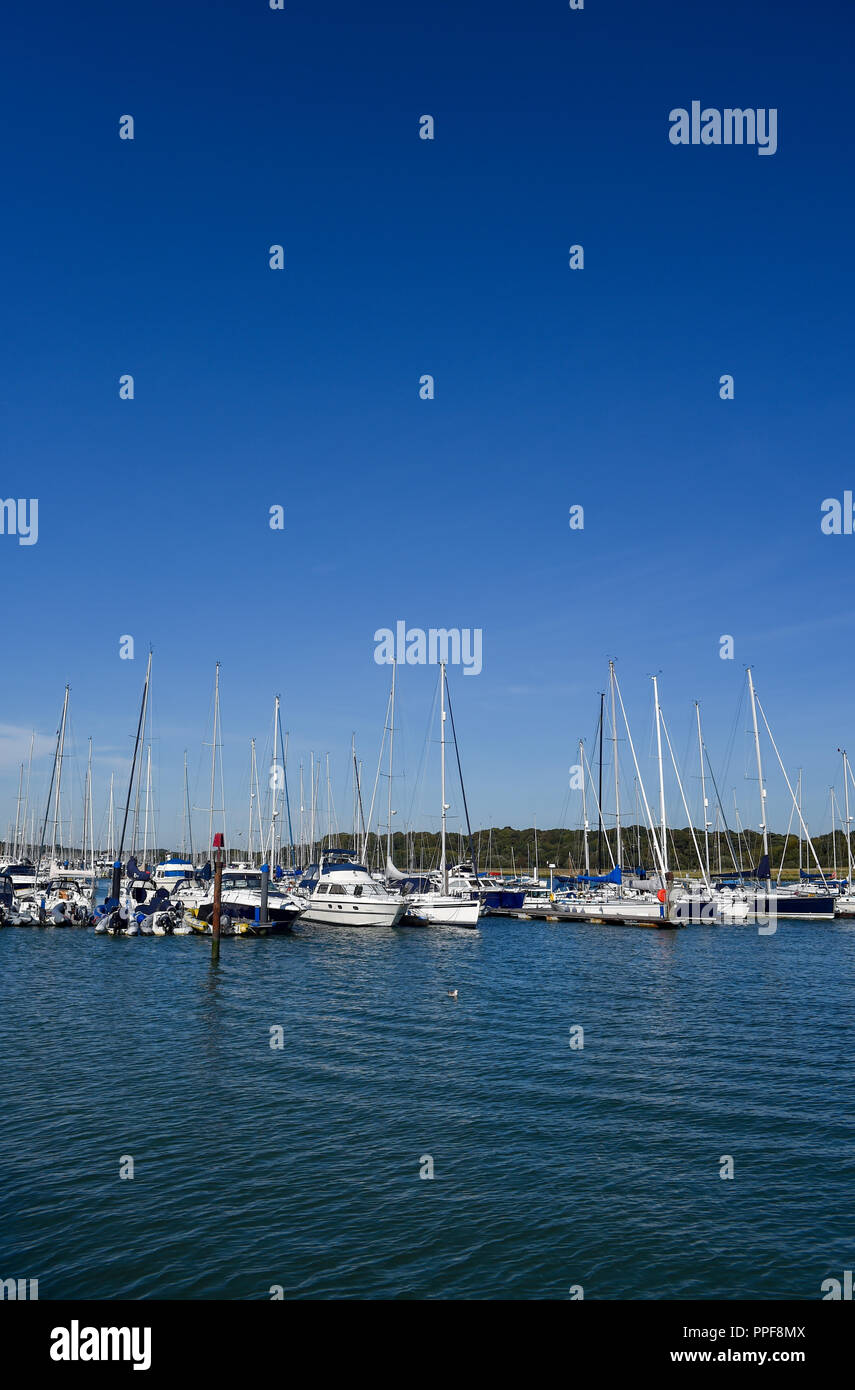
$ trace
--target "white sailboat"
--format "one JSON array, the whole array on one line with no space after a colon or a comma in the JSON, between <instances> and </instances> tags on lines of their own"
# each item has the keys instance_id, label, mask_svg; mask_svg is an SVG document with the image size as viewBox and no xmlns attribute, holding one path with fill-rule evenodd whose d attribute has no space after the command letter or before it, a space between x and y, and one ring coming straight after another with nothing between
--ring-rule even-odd
<instances>
[{"instance_id":1,"label":"white sailboat","mask_svg":"<svg viewBox=\"0 0 855 1390\"><path fill-rule=\"evenodd\" d=\"M441 784L441 855L437 889L406 895L405 920L417 925L452 926L472 928L477 926L481 909L480 895L473 897L450 893L447 859L447 811L450 807L446 801L446 709L445 703L446 668L443 661L440 667ZM387 864L387 870L393 868L390 857Z\"/></svg>"}]
</instances>

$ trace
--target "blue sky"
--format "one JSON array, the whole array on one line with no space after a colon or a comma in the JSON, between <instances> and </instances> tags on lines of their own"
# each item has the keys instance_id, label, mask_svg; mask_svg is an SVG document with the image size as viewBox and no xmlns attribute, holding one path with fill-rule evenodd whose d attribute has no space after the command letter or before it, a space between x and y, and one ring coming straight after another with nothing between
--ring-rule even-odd
<instances>
[{"instance_id":1,"label":"blue sky","mask_svg":"<svg viewBox=\"0 0 855 1390\"><path fill-rule=\"evenodd\" d=\"M76 753L94 736L98 794L129 752L148 643L154 646L155 761L161 840L179 826L183 749L196 776L216 659L221 660L227 794L241 825L250 736L267 738L273 694L280 692L293 762L329 751L342 800L352 731L372 776L390 677L373 659L375 629L396 624L483 629L484 669L476 678L450 673L473 820L482 824L558 824L579 736L591 737L608 656L615 657L646 773L651 746L650 672L662 671L662 702L682 757L699 698L714 766L722 768L748 662L789 767L805 766L807 819L820 829L831 781L842 791L836 746L855 739L851 589L855 537L821 535L820 502L852 488L851 7L842 3L588 3L581 13L556 0L360 4L162 3L40 5L11 15L2 101L10 142L2 236L4 263L2 498L39 497L39 544L0 535L7 636L0 680L0 825L13 819L18 767L33 728L52 739L66 682L70 682ZM704 105L778 109L778 151L670 145L668 113L697 99ZM435 671L416 667L401 674L402 769L416 766L434 693ZM746 823L757 821L742 716L728 773ZM770 775L771 823L783 829L790 811L785 787ZM119 661L120 635L135 636L137 660ZM268 246L285 246L285 271L269 270ZM134 142L118 139L119 116L135 116ZM119 401L118 378L133 373L135 400ZM269 530L268 508L285 506L285 531ZM419 400L421 374L435 375L436 399ZM585 270L568 269L572 243L585 245ZM570 505L585 506L585 530L569 530ZM735 660L719 659L720 635L734 635ZM722 373L735 377L735 400L718 398ZM417 137L423 113L436 120L434 141Z\"/></svg>"}]
</instances>

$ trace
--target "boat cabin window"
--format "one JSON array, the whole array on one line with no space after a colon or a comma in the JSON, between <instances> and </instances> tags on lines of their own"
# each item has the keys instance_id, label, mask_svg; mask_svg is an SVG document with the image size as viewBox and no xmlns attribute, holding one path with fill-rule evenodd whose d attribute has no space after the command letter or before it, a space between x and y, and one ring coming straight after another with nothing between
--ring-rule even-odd
<instances>
[{"instance_id":1,"label":"boat cabin window","mask_svg":"<svg viewBox=\"0 0 855 1390\"><path fill-rule=\"evenodd\" d=\"M346 891L343 885L337 883L329 884L329 890L328 888L329 894L346 895Z\"/></svg>"},{"instance_id":2,"label":"boat cabin window","mask_svg":"<svg viewBox=\"0 0 855 1390\"><path fill-rule=\"evenodd\" d=\"M258 890L260 887L260 875L241 873L223 874L223 888L230 890L243 890L247 889Z\"/></svg>"}]
</instances>

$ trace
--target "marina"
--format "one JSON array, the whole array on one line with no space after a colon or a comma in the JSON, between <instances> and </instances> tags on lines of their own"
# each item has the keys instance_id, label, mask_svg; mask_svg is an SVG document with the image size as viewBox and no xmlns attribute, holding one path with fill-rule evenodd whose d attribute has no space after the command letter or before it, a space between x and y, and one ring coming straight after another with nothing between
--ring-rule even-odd
<instances>
[{"instance_id":1,"label":"marina","mask_svg":"<svg viewBox=\"0 0 855 1390\"><path fill-rule=\"evenodd\" d=\"M843 802L830 790L832 866L822 864L802 812L803 769L791 780L747 667L745 700L755 761L760 829L751 838L733 805L738 829L730 830L695 702L700 825L696 825L686 794L687 768L678 765L660 697L658 676L652 676L655 751L653 787L647 790L613 660L608 665L608 741L611 746L611 804L603 787L607 698L600 693L594 769L582 739L571 780L581 824L563 865L550 862L547 880L538 867L538 830L534 828L534 872L478 866L479 836L473 835L445 663L440 661L435 695L439 756L439 837L425 863L426 835L405 830L402 847L410 862L395 863L401 836L393 834L397 669L394 662L376 771L367 811L354 739L351 749L353 820L349 836L333 825L330 757L326 758L327 834L319 836L321 763L311 762L307 840L302 764L300 770L300 829L295 843L280 699L274 698L271 772L266 800L259 785L256 739L251 739L247 859L234 859L214 823L225 820L220 703L221 664L216 664L213 699L207 849L194 852L186 753L183 774L183 851L151 856L153 815L150 716L152 656L149 652L126 797L117 808L110 776L109 849L95 845L92 742L89 738L79 850L63 848L66 810L62 798L70 691L66 686L37 845L25 838L33 768L21 766L14 828L0 863L0 927L93 927L98 934L245 936L290 932L304 923L328 928L449 927L478 930L482 914L527 921L677 929L701 924L754 926L762 933L774 932L778 920L824 921L855 916L850 801L855 779L845 748L837 750L842 760ZM792 805L777 872L772 865L762 727ZM679 854L666 803L666 760L683 817L683 854ZM449 758L457 775L459 861L451 858ZM632 774L635 816L626 817L626 761ZM381 775L386 781L385 833L378 823ZM785 865L798 845L798 871ZM715 788L715 821L711 821L709 787ZM422 846L418 863L413 852L417 837Z\"/></svg>"}]
</instances>

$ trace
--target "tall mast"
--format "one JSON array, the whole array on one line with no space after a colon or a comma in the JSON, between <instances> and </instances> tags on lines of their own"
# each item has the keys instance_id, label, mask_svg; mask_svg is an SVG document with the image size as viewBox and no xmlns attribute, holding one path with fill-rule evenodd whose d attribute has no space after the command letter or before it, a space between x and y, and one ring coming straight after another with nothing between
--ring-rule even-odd
<instances>
[{"instance_id":1,"label":"tall mast","mask_svg":"<svg viewBox=\"0 0 855 1390\"><path fill-rule=\"evenodd\" d=\"M253 843L253 816L255 792L255 781L257 773L256 764L256 750L255 739L251 738L250 792L247 847L249 863L253 863L254 848Z\"/></svg>"},{"instance_id":2,"label":"tall mast","mask_svg":"<svg viewBox=\"0 0 855 1390\"><path fill-rule=\"evenodd\" d=\"M583 839L584 851L585 876L590 876L589 848L588 832L589 828L587 812L586 795L585 766L584 743L580 738L579 745L579 753L582 782Z\"/></svg>"},{"instance_id":3,"label":"tall mast","mask_svg":"<svg viewBox=\"0 0 855 1390\"><path fill-rule=\"evenodd\" d=\"M614 669L614 661L609 661L613 750L615 801L616 838L615 862L617 867L621 866L622 857L619 777L618 743L615 708Z\"/></svg>"},{"instance_id":4,"label":"tall mast","mask_svg":"<svg viewBox=\"0 0 855 1390\"><path fill-rule=\"evenodd\" d=\"M668 872L667 824L665 800L661 732L661 715L658 692L658 679L654 674L653 679L656 725L660 810L660 822L662 857L665 873Z\"/></svg>"},{"instance_id":5,"label":"tall mast","mask_svg":"<svg viewBox=\"0 0 855 1390\"><path fill-rule=\"evenodd\" d=\"M146 789L145 794L144 817L143 858L143 867L147 864L148 848L149 826L151 791L151 743L149 742L147 754Z\"/></svg>"},{"instance_id":6,"label":"tall mast","mask_svg":"<svg viewBox=\"0 0 855 1390\"><path fill-rule=\"evenodd\" d=\"M832 835L833 875L836 880L838 876L837 871L836 827L835 804L835 791L833 785L830 789Z\"/></svg>"},{"instance_id":7,"label":"tall mast","mask_svg":"<svg viewBox=\"0 0 855 1390\"><path fill-rule=\"evenodd\" d=\"M352 732L351 753L351 764L353 780L352 813L352 841L354 854L358 857L357 849L358 847L358 830L357 807L358 783L356 771L355 736L355 731Z\"/></svg>"},{"instance_id":8,"label":"tall mast","mask_svg":"<svg viewBox=\"0 0 855 1390\"><path fill-rule=\"evenodd\" d=\"M751 668L747 668L751 707L759 786L760 808L760 827L762 834L763 853L767 861L767 884L771 889L771 871L768 865L769 846L766 816L766 789L764 784L756 706L756 699Z\"/></svg>"},{"instance_id":9,"label":"tall mast","mask_svg":"<svg viewBox=\"0 0 855 1390\"><path fill-rule=\"evenodd\" d=\"M45 843L46 828L50 812L51 800L58 766L60 746L60 733L58 729L56 747L49 786L45 803L45 810L40 837L36 867L36 880L38 880ZM63 709L63 724L68 697L68 688L66 686ZM34 839L34 824L33 826L33 841Z\"/></svg>"},{"instance_id":10,"label":"tall mast","mask_svg":"<svg viewBox=\"0 0 855 1390\"><path fill-rule=\"evenodd\" d=\"M602 800L603 750L603 726L605 693L601 691L600 697L599 732L599 760L598 783L598 826L597 849L597 873L602 874L602 843L603 833Z\"/></svg>"},{"instance_id":11,"label":"tall mast","mask_svg":"<svg viewBox=\"0 0 855 1390\"><path fill-rule=\"evenodd\" d=\"M310 753L310 798L309 829L310 833L309 854L310 859L313 857L315 840L315 787L314 764L314 753Z\"/></svg>"},{"instance_id":12,"label":"tall mast","mask_svg":"<svg viewBox=\"0 0 855 1390\"><path fill-rule=\"evenodd\" d=\"M16 806L16 817L13 843L12 854L14 859L18 858L18 852L19 830L22 798L24 766L23 761L20 766L19 788Z\"/></svg>"},{"instance_id":13,"label":"tall mast","mask_svg":"<svg viewBox=\"0 0 855 1390\"><path fill-rule=\"evenodd\" d=\"M278 812L278 754L280 697L276 694L274 706L273 757L271 806L271 839L270 860L271 868L277 862L276 855L276 823Z\"/></svg>"},{"instance_id":14,"label":"tall mast","mask_svg":"<svg viewBox=\"0 0 855 1390\"><path fill-rule=\"evenodd\" d=\"M445 727L446 719L445 696L445 663L441 661L440 667L441 701L441 862L440 866L442 890L443 895L447 895L448 885L446 854L446 816L447 812L446 797L446 752Z\"/></svg>"},{"instance_id":15,"label":"tall mast","mask_svg":"<svg viewBox=\"0 0 855 1390\"><path fill-rule=\"evenodd\" d=\"M843 763L843 773L845 796L845 806L847 862L848 887L851 892L852 868L851 831L851 823L849 797L848 763L846 750L837 749L842 753Z\"/></svg>"},{"instance_id":16,"label":"tall mast","mask_svg":"<svg viewBox=\"0 0 855 1390\"><path fill-rule=\"evenodd\" d=\"M799 813L798 840L798 856L799 878L803 870L803 852L801 822L802 802L802 769L798 768L797 796L797 802Z\"/></svg>"},{"instance_id":17,"label":"tall mast","mask_svg":"<svg viewBox=\"0 0 855 1390\"><path fill-rule=\"evenodd\" d=\"M392 682L390 706L390 714L388 772L388 814L387 837L387 864L392 862L392 789L393 767L393 754L395 718L396 661L393 660ZM443 735L444 733L444 715L443 717Z\"/></svg>"},{"instance_id":18,"label":"tall mast","mask_svg":"<svg viewBox=\"0 0 855 1390\"><path fill-rule=\"evenodd\" d=\"M148 697L152 660L152 653L150 649L148 660L140 711L129 782L120 840L115 857L120 860L123 854L126 829L141 737L143 730ZM114 873L114 884L116 878Z\"/></svg>"},{"instance_id":19,"label":"tall mast","mask_svg":"<svg viewBox=\"0 0 855 1390\"><path fill-rule=\"evenodd\" d=\"M94 839L92 793L92 739L90 735L88 742L88 758L84 805L83 848L83 868L86 868L86 852L88 847L90 859L90 869L94 871Z\"/></svg>"},{"instance_id":20,"label":"tall mast","mask_svg":"<svg viewBox=\"0 0 855 1390\"><path fill-rule=\"evenodd\" d=\"M23 853L25 839L27 831L27 820L29 808L32 765L35 731L32 730L28 764L27 780L21 832L21 844L20 851ZM31 843L30 849L34 848Z\"/></svg>"},{"instance_id":21,"label":"tall mast","mask_svg":"<svg viewBox=\"0 0 855 1390\"><path fill-rule=\"evenodd\" d=\"M305 867L307 861L305 853L304 792L303 763L301 760L299 767L300 776L299 781L300 823L300 868Z\"/></svg>"},{"instance_id":22,"label":"tall mast","mask_svg":"<svg viewBox=\"0 0 855 1390\"><path fill-rule=\"evenodd\" d=\"M700 705L696 700L695 705L696 710L702 798L702 805L704 825L705 861L707 882L710 878L709 832L708 809L708 802L706 794L705 777L704 748L701 728Z\"/></svg>"},{"instance_id":23,"label":"tall mast","mask_svg":"<svg viewBox=\"0 0 855 1390\"><path fill-rule=\"evenodd\" d=\"M111 860L115 859L115 824L114 801L114 772L111 772L110 782L109 805L108 832L109 849Z\"/></svg>"},{"instance_id":24,"label":"tall mast","mask_svg":"<svg viewBox=\"0 0 855 1390\"><path fill-rule=\"evenodd\" d=\"M94 820L93 797L92 768L92 740L90 736L89 743L89 833L90 855L90 870L92 874L94 887L95 855L94 844Z\"/></svg>"},{"instance_id":25,"label":"tall mast","mask_svg":"<svg viewBox=\"0 0 855 1390\"><path fill-rule=\"evenodd\" d=\"M58 862L59 856L57 852L57 836L60 819L60 801L62 766L64 753L64 744L69 694L69 686L66 686L64 700L57 756L57 771L55 789L52 856L54 862Z\"/></svg>"}]
</instances>

